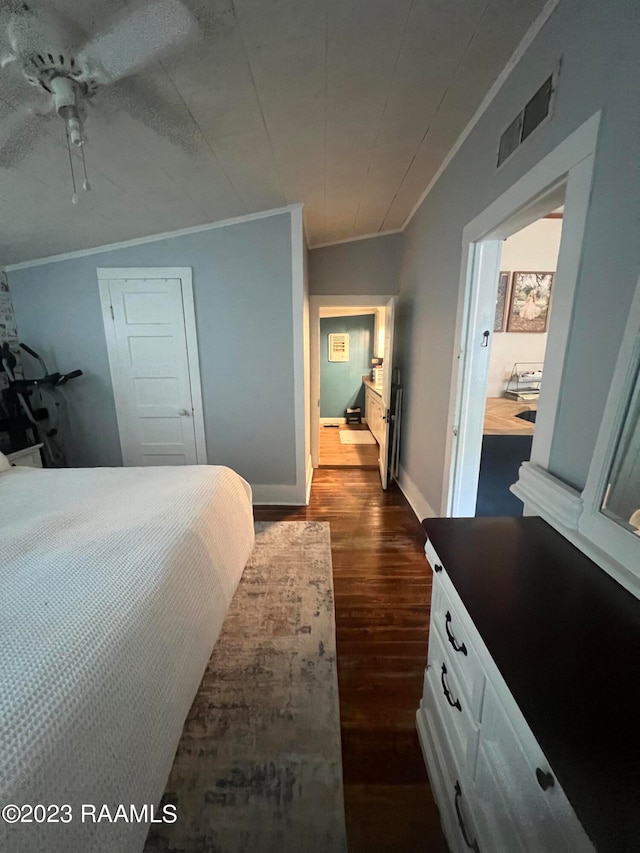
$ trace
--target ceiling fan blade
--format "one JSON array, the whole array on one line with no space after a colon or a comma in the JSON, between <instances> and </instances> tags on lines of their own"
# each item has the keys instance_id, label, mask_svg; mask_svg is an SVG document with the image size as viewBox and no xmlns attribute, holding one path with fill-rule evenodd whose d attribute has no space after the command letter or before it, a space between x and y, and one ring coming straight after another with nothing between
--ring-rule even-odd
<instances>
[{"instance_id":1,"label":"ceiling fan blade","mask_svg":"<svg viewBox=\"0 0 640 853\"><path fill-rule=\"evenodd\" d=\"M162 60L174 49L196 35L198 31L195 19L189 10L178 0L157 0L133 11L130 14L114 23L109 30L93 39L80 51L79 60L99 82L110 83L128 76L153 62Z\"/></svg>"},{"instance_id":2,"label":"ceiling fan blade","mask_svg":"<svg viewBox=\"0 0 640 853\"><path fill-rule=\"evenodd\" d=\"M107 123L111 122L118 113L124 112L130 115L137 121L169 140L189 154L194 154L200 149L202 142L199 136L197 127L183 106L176 104L167 98L164 88L154 79L133 77L104 88L87 104L88 108L96 111L101 119Z\"/></svg>"},{"instance_id":3,"label":"ceiling fan blade","mask_svg":"<svg viewBox=\"0 0 640 853\"><path fill-rule=\"evenodd\" d=\"M0 141L0 168L10 168L18 166L27 156L41 137L43 115L35 109L27 109L23 108L15 109L9 106L7 114L2 110Z\"/></svg>"}]
</instances>

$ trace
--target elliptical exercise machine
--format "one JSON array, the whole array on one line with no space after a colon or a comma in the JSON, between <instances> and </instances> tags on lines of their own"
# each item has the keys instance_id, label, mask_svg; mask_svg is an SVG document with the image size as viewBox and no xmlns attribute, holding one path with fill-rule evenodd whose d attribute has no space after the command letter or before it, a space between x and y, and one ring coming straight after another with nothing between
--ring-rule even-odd
<instances>
[{"instance_id":1,"label":"elliptical exercise machine","mask_svg":"<svg viewBox=\"0 0 640 853\"><path fill-rule=\"evenodd\" d=\"M65 399L58 389L71 380L83 375L81 369L64 374L57 372L49 373L46 364L39 354L23 343L19 344L22 349L39 362L43 376L36 378L16 378L14 371L18 362L6 342L0 349L1 366L8 378L9 386L5 394L8 399L8 408L13 412L14 432L31 429L38 441L42 442L45 467L65 467L66 462L63 450L57 440L61 409L65 406Z\"/></svg>"}]
</instances>

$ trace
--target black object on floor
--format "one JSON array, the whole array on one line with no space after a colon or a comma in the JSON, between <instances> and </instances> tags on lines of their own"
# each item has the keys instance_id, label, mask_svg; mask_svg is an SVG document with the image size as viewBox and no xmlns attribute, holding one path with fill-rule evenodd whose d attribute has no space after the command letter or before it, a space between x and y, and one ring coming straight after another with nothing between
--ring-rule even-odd
<instances>
[{"instance_id":1,"label":"black object on floor","mask_svg":"<svg viewBox=\"0 0 640 853\"><path fill-rule=\"evenodd\" d=\"M353 424L355 423L360 424L362 420L362 415L360 407L348 407L345 412L345 419L347 424Z\"/></svg>"},{"instance_id":2,"label":"black object on floor","mask_svg":"<svg viewBox=\"0 0 640 853\"><path fill-rule=\"evenodd\" d=\"M523 503L509 491L509 486L517 481L519 468L523 461L529 461L533 435L484 435L483 440L475 517L488 516L506 516L517 517L522 516Z\"/></svg>"}]
</instances>

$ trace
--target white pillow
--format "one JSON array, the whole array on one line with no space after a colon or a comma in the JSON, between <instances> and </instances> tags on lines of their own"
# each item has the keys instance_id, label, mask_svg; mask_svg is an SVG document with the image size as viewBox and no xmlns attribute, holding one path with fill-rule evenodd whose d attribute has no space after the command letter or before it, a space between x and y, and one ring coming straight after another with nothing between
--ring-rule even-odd
<instances>
[{"instance_id":1,"label":"white pillow","mask_svg":"<svg viewBox=\"0 0 640 853\"><path fill-rule=\"evenodd\" d=\"M11 469L11 464L7 456L0 452L0 472L1 472Z\"/></svg>"}]
</instances>

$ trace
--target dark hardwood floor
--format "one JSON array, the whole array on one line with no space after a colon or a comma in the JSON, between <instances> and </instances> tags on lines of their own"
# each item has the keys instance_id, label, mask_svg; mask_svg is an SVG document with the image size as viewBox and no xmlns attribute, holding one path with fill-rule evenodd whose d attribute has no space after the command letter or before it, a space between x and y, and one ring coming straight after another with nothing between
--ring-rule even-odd
<instances>
[{"instance_id":1,"label":"dark hardwood floor","mask_svg":"<svg viewBox=\"0 0 640 853\"><path fill-rule=\"evenodd\" d=\"M255 509L256 520L317 520L330 522L335 595L340 704L347 832L350 853L446 853L447 849L431 793L415 729L415 713L420 701L427 648L432 576L424 555L424 532L407 502L395 484L386 493L381 490L378 471L364 469L316 469L309 507L260 507Z\"/></svg>"}]
</instances>

